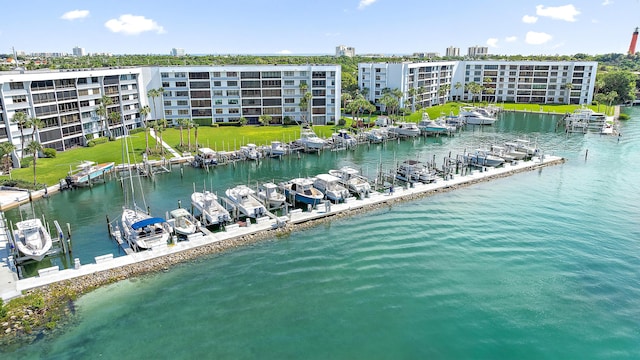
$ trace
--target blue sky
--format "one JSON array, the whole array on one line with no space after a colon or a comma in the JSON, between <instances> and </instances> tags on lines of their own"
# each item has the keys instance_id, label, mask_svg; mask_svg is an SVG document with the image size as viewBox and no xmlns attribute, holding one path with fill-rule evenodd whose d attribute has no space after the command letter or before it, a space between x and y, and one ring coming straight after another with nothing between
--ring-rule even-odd
<instances>
[{"instance_id":1,"label":"blue sky","mask_svg":"<svg viewBox=\"0 0 640 360\"><path fill-rule=\"evenodd\" d=\"M463 55L471 45L488 46L491 54L586 54L627 53L633 29L640 24L640 0L583 0L577 1L481 0L442 1L422 0L307 0L160 1L135 0L123 1L50 1L33 0L28 2L9 1L2 4L3 15L0 24L0 53L9 53L12 47L28 52L70 52L76 44L90 52L108 52L116 54L168 54L172 47L183 48L190 54L334 54L336 46L342 44L355 47L357 53L410 54L416 52L437 52L443 55L448 46L459 47Z\"/></svg>"}]
</instances>

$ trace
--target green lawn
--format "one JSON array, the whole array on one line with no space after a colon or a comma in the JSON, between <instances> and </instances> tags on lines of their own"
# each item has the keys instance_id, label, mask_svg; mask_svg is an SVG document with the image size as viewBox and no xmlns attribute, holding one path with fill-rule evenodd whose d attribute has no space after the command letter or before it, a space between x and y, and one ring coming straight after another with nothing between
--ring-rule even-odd
<instances>
[{"instance_id":1,"label":"green lawn","mask_svg":"<svg viewBox=\"0 0 640 360\"><path fill-rule=\"evenodd\" d=\"M218 151L227 150L234 150L248 143L254 143L258 145L267 145L273 140L279 140L285 142L293 141L299 137L300 130L299 126L254 126L232 127L218 127L200 126L198 130L199 146L206 146ZM56 158L41 158L37 160L37 183L50 185L55 184L66 176L68 172L82 161L87 160L99 163L112 161L118 163L122 163L122 142L118 140L90 147L79 148L58 153ZM572 105L503 104L496 104L507 110L530 111L540 111L563 114L567 112L571 112L579 106ZM130 156L132 162L140 162L145 148L145 134L141 132L131 135ZM443 114L453 113L458 115L459 107L468 104L450 102L443 105L434 106L425 110L433 120ZM165 130L162 135L164 142L175 148L180 142L180 132L178 128ZM11 174L12 178L33 182L33 167L14 169ZM327 138L336 130L336 126L314 126L314 130L320 137ZM419 111L405 117L405 121L418 122L423 114ZM195 148L195 136L193 128L190 133L191 143ZM183 140L186 147L188 131L183 128ZM155 140L150 137L149 141L151 149L155 147ZM6 176L0 176L0 180L10 178ZM596 106L589 107L598 111ZM351 121L347 118L347 127ZM364 114L363 118L367 119L368 115Z\"/></svg>"}]
</instances>

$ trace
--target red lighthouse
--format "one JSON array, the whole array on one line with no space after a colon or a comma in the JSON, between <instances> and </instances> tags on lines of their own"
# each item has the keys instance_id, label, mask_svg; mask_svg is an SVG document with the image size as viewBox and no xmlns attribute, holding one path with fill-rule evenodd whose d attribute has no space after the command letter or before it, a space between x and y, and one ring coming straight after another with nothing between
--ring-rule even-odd
<instances>
[{"instance_id":1,"label":"red lighthouse","mask_svg":"<svg viewBox=\"0 0 640 360\"><path fill-rule=\"evenodd\" d=\"M631 41L628 52L629 55L634 55L636 52L636 45L638 37L639 31L638 27L637 26L635 30L633 33Z\"/></svg>"}]
</instances>

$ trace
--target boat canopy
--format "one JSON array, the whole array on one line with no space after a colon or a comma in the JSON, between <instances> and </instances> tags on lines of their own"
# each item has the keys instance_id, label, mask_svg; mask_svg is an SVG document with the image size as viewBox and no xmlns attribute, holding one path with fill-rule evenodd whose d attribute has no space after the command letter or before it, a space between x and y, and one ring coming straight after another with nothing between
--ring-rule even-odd
<instances>
[{"instance_id":1,"label":"boat canopy","mask_svg":"<svg viewBox=\"0 0 640 360\"><path fill-rule=\"evenodd\" d=\"M190 214L187 210L183 208L178 208L180 209L175 209L170 212L171 217L175 218L184 217L188 217Z\"/></svg>"},{"instance_id":2,"label":"boat canopy","mask_svg":"<svg viewBox=\"0 0 640 360\"><path fill-rule=\"evenodd\" d=\"M132 230L137 230L146 226L164 222L166 221L162 218L158 217L151 217L153 218L148 218L137 222L132 225Z\"/></svg>"}]
</instances>

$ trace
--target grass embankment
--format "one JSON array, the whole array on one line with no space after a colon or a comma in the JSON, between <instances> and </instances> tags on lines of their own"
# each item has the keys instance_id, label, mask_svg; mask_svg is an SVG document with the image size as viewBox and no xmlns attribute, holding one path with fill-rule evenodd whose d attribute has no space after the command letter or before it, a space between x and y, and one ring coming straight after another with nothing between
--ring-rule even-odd
<instances>
[{"instance_id":1,"label":"grass embankment","mask_svg":"<svg viewBox=\"0 0 640 360\"><path fill-rule=\"evenodd\" d=\"M254 143L258 145L267 145L273 140L279 140L285 142L293 141L299 137L300 130L299 126L270 126L216 127L200 126L198 130L198 146L206 146L218 151L239 149L239 147L248 143ZM55 185L81 162L86 160L100 163L112 161L118 163L122 163L122 141L116 140L90 147L79 148L57 153L56 158L39 158L37 162L36 177L39 184ZM579 107L575 105L503 104L496 104L506 110L513 111L545 112L563 114L574 110ZM425 110L433 120L443 114L458 114L460 106L469 105L468 103L450 102L446 104L430 107ZM145 134L142 132L131 135L130 156L132 162L140 162L145 148ZM162 135L165 142L174 148L180 144L180 131L176 128L164 130ZM19 179L33 183L33 167L12 170L12 179ZM327 138L335 131L336 126L314 126L314 130L320 137ZM183 128L182 134L185 147L190 136L192 146L195 150L195 134L192 128L190 132ZM418 122L422 117L422 112L418 111L405 117L405 121ZM149 147L156 148L156 141L149 136ZM0 180L10 178L7 176L0 176ZM368 119L366 114L360 117ZM597 106L590 107L597 111ZM375 120L376 116L372 116L371 121Z\"/></svg>"}]
</instances>

